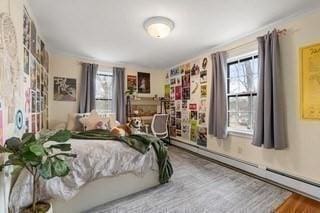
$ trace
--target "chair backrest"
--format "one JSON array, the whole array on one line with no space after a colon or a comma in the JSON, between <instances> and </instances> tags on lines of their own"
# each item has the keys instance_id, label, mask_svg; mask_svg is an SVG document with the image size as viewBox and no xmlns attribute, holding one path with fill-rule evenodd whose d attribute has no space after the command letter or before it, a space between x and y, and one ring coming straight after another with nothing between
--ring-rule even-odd
<instances>
[{"instance_id":1,"label":"chair backrest","mask_svg":"<svg viewBox=\"0 0 320 213\"><path fill-rule=\"evenodd\" d=\"M168 131L167 126L169 115L167 114L155 114L153 117L151 125L151 129L153 134L154 135L161 138L166 138L168 135Z\"/></svg>"}]
</instances>

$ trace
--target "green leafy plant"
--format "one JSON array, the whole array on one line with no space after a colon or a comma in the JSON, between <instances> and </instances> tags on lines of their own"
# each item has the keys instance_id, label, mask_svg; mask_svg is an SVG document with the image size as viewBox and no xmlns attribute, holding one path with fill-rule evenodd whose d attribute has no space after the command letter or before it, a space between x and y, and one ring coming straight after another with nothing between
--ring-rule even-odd
<instances>
[{"instance_id":1,"label":"green leafy plant","mask_svg":"<svg viewBox=\"0 0 320 213\"><path fill-rule=\"evenodd\" d=\"M71 153L71 144L64 143L72 136L70 132L66 130L61 130L53 135L45 134L47 135L41 135L37 140L33 133L25 133L21 138L13 137L6 140L5 146L0 146L0 153L8 153L8 160L4 164L0 165L0 170L1 172L5 166L18 166L25 169L30 172L33 177L33 200L31 210L32 213L39 212L38 206L44 204L37 201L38 186L40 177L44 179L50 179L56 177L62 177L67 176L70 170L68 165L64 158L69 157L73 158L77 156ZM46 144L50 141L58 142L53 144Z\"/></svg>"},{"instance_id":2,"label":"green leafy plant","mask_svg":"<svg viewBox=\"0 0 320 213\"><path fill-rule=\"evenodd\" d=\"M128 89L125 93L126 95L131 96L135 94L136 92L136 88L134 87L128 87Z\"/></svg>"}]
</instances>

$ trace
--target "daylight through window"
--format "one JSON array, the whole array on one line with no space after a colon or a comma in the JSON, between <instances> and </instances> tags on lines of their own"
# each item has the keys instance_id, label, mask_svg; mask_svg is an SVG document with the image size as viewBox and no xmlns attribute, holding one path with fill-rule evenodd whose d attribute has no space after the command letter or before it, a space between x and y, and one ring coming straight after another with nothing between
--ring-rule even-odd
<instances>
[{"instance_id":1,"label":"daylight through window","mask_svg":"<svg viewBox=\"0 0 320 213\"><path fill-rule=\"evenodd\" d=\"M112 110L112 82L113 76L111 70L110 72L104 71L98 71L96 77L96 110L102 112L111 112Z\"/></svg>"},{"instance_id":2,"label":"daylight through window","mask_svg":"<svg viewBox=\"0 0 320 213\"><path fill-rule=\"evenodd\" d=\"M232 131L245 132L252 133L255 125L254 120L255 120L258 79L258 57L255 53L255 55L238 60L235 60L228 63L227 70L227 88L228 122L228 129Z\"/></svg>"}]
</instances>

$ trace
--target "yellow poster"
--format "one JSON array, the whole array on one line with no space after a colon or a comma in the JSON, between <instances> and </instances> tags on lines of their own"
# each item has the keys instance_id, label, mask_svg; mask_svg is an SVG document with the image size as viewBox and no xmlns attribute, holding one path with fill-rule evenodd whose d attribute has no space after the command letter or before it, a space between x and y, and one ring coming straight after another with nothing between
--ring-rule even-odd
<instances>
[{"instance_id":1,"label":"yellow poster","mask_svg":"<svg viewBox=\"0 0 320 213\"><path fill-rule=\"evenodd\" d=\"M300 51L300 62L301 70L300 79L301 101L301 113L302 119L320 119L320 44L310 46L301 48Z\"/></svg>"}]
</instances>

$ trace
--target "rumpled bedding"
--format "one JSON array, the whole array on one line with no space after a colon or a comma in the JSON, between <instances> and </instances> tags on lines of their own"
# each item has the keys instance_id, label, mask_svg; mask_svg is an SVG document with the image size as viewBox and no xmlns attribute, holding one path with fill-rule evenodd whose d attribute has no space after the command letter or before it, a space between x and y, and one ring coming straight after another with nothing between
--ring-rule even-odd
<instances>
[{"instance_id":1,"label":"rumpled bedding","mask_svg":"<svg viewBox=\"0 0 320 213\"><path fill-rule=\"evenodd\" d=\"M40 182L39 200L56 199L68 200L74 197L79 191L82 185L103 177L111 177L130 172L138 176L143 176L147 170L151 170L158 171L157 157L154 149L150 149L147 153L142 154L131 148L127 144L112 140L91 140L71 139L67 142L70 142L72 146L72 152L77 154L77 158L73 159L67 159L70 166L70 172L68 176L61 178L56 177L52 179ZM22 171L12 189L10 199L9 208L14 212L18 212L20 208L30 205L32 202L32 177L27 170L22 170Z\"/></svg>"}]
</instances>

